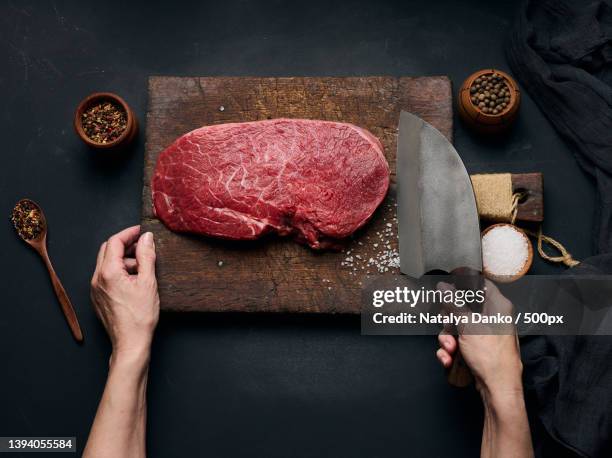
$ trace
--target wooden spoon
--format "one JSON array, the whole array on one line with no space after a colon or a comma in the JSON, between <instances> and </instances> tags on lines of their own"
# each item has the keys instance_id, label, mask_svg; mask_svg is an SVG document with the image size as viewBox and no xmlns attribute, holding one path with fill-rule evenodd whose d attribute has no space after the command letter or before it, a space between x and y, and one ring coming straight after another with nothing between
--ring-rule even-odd
<instances>
[{"instance_id":1,"label":"wooden spoon","mask_svg":"<svg viewBox=\"0 0 612 458\"><path fill-rule=\"evenodd\" d=\"M29 204L37 209L40 215L40 223L41 231L33 238L28 238L15 227L20 238L37 251L43 260L48 271L52 282L53 287L71 331L75 339L79 342L83 342L83 336L76 314L68 296L57 275L51 263L47 250L46 237L47 239L47 226L46 219L40 206L30 199L22 199L16 204L16 208L23 203Z\"/></svg>"}]
</instances>

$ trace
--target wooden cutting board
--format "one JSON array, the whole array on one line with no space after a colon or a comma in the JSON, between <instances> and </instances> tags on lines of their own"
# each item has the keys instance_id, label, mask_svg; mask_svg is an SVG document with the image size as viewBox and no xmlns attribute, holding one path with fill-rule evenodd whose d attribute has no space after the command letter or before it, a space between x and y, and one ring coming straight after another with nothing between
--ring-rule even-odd
<instances>
[{"instance_id":1,"label":"wooden cutting board","mask_svg":"<svg viewBox=\"0 0 612 458\"><path fill-rule=\"evenodd\" d=\"M262 78L240 77L151 77L149 81L149 102L147 116L142 219L143 229L154 232L157 249L157 269L162 309L176 311L222 311L338 313L359 313L361 286L366 276L397 273L400 269L389 266L388 258L398 255L388 254L397 248L397 226L395 218L395 166L397 127L400 109L413 112L432 124L451 140L452 133L452 106L451 85L448 77L364 77ZM272 236L253 242L232 242L170 232L152 213L150 182L159 153L182 134L204 125L270 119L279 117L302 118L348 122L366 128L381 140L392 172L390 193L368 225L353 236L343 252L316 252L289 239Z\"/></svg>"}]
</instances>

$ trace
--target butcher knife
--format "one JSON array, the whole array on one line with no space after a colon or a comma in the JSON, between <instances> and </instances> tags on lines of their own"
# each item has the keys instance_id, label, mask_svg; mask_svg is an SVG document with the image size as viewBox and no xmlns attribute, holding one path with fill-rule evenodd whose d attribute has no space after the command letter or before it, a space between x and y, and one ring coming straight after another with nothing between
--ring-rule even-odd
<instances>
[{"instance_id":1,"label":"butcher knife","mask_svg":"<svg viewBox=\"0 0 612 458\"><path fill-rule=\"evenodd\" d=\"M400 262L401 273L417 279L429 272L439 270L452 274L460 272L478 274L482 271L482 261L480 227L474 192L469 176L461 159L452 144L434 127L415 115L401 111L397 147L397 204ZM466 386L473 378L458 352L448 376L450 383L457 386Z\"/></svg>"}]
</instances>

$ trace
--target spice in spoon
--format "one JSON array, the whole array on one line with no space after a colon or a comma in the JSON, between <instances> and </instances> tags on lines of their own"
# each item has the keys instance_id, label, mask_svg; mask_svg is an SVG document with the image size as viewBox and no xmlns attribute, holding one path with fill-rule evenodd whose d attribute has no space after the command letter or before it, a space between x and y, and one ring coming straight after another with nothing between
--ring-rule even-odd
<instances>
[{"instance_id":1,"label":"spice in spoon","mask_svg":"<svg viewBox=\"0 0 612 458\"><path fill-rule=\"evenodd\" d=\"M88 138L95 142L103 144L109 143L117 139L125 130L127 126L127 116L123 108L109 101L105 101L94 105L85 110L81 116L81 121L83 129Z\"/></svg>"},{"instance_id":2,"label":"spice in spoon","mask_svg":"<svg viewBox=\"0 0 612 458\"><path fill-rule=\"evenodd\" d=\"M32 240L38 237L45 229L45 223L40 210L34 203L26 199L25 199L18 202L12 211L11 220L20 237L25 240Z\"/></svg>"}]
</instances>

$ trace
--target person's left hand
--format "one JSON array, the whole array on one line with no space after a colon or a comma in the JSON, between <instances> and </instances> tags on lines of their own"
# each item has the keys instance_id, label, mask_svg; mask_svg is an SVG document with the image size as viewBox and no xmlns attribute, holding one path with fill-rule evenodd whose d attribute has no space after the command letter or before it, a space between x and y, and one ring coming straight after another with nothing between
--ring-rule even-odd
<instances>
[{"instance_id":1,"label":"person's left hand","mask_svg":"<svg viewBox=\"0 0 612 458\"><path fill-rule=\"evenodd\" d=\"M140 226L133 226L114 235L101 246L97 259L96 268L91 281L91 297L95 310L107 331L113 347L113 356L125 355L138 356L148 356L155 328L159 318L159 299L155 271L155 247L152 233L148 232L140 236Z\"/></svg>"}]
</instances>

